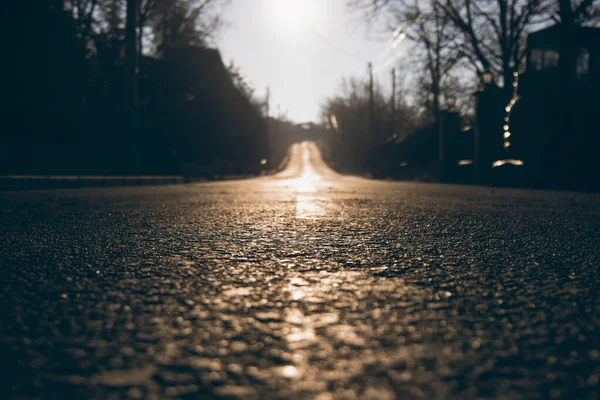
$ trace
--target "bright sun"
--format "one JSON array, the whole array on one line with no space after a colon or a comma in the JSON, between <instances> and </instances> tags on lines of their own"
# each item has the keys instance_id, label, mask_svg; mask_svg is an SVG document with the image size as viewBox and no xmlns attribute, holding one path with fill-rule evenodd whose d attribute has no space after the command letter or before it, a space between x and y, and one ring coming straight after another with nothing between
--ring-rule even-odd
<instances>
[{"instance_id":1,"label":"bright sun","mask_svg":"<svg viewBox=\"0 0 600 400\"><path fill-rule=\"evenodd\" d=\"M320 12L318 4L319 0L269 0L271 18L279 30L290 32L296 32L304 30L314 24L320 17L319 12Z\"/></svg>"}]
</instances>

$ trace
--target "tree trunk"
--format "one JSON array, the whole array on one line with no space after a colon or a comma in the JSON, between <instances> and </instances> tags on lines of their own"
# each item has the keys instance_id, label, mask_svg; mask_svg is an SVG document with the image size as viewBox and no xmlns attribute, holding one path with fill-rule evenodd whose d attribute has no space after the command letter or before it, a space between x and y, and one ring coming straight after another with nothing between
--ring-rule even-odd
<instances>
[{"instance_id":1,"label":"tree trunk","mask_svg":"<svg viewBox=\"0 0 600 400\"><path fill-rule=\"evenodd\" d=\"M563 97L569 93L575 73L575 66L576 52L574 48L575 29L576 25L574 13L571 7L570 0L559 0L559 9L561 22L560 41L560 55L559 60L560 76L561 94Z\"/></svg>"},{"instance_id":2,"label":"tree trunk","mask_svg":"<svg viewBox=\"0 0 600 400\"><path fill-rule=\"evenodd\" d=\"M433 106L433 110L435 128L438 136L438 155L440 163L444 163L444 134L442 124L442 117L440 101L440 91L439 82L435 82L432 84Z\"/></svg>"},{"instance_id":3,"label":"tree trunk","mask_svg":"<svg viewBox=\"0 0 600 400\"><path fill-rule=\"evenodd\" d=\"M555 149L557 155L561 161L561 175L559 179L562 185L567 184L574 172L572 167L576 161L576 150L575 145L578 139L572 115L577 103L573 97L574 93L573 87L575 78L576 50L574 44L576 23L570 0L559 0L559 9L561 21L560 40L559 73L560 80L559 87L559 101L561 106L559 131L553 133L555 142L559 140L565 145Z\"/></svg>"},{"instance_id":4,"label":"tree trunk","mask_svg":"<svg viewBox=\"0 0 600 400\"><path fill-rule=\"evenodd\" d=\"M127 77L125 97L126 101L129 105L129 126L127 131L129 140L130 156L129 162L131 166L130 172L138 172L139 164L139 158L137 134L138 128L138 74L139 62L137 46L138 45L137 34L139 10L139 0L127 0L126 35L125 41L126 51L126 67Z\"/></svg>"},{"instance_id":5,"label":"tree trunk","mask_svg":"<svg viewBox=\"0 0 600 400\"><path fill-rule=\"evenodd\" d=\"M141 60L143 56L143 35L144 21L142 17L140 16L139 24L138 27L139 31L138 36L138 43L137 48L139 56L140 63L141 65Z\"/></svg>"}]
</instances>

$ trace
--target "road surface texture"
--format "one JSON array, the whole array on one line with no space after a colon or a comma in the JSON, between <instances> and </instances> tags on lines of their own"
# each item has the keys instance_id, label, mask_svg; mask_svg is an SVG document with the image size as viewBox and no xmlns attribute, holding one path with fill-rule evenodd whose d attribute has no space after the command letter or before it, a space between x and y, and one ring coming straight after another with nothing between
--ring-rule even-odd
<instances>
[{"instance_id":1,"label":"road surface texture","mask_svg":"<svg viewBox=\"0 0 600 400\"><path fill-rule=\"evenodd\" d=\"M380 181L339 176L324 164L314 143L295 144L286 171L259 179L173 186L0 193L1 398L248 398L263 399L524 398L599 399L600 384L600 195Z\"/></svg>"}]
</instances>

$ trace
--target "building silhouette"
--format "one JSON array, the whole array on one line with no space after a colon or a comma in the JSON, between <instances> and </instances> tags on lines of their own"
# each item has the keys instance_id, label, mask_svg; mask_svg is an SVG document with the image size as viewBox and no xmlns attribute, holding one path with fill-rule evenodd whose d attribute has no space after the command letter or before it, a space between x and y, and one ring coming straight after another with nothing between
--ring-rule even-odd
<instances>
[{"instance_id":1,"label":"building silhouette","mask_svg":"<svg viewBox=\"0 0 600 400\"><path fill-rule=\"evenodd\" d=\"M579 189L598 189L598 175L595 160L600 143L597 130L600 125L600 102L598 94L600 87L600 29L587 27L576 27L571 44L565 46L561 24L529 34L528 41L526 72L519 77L518 97L511 116L509 130L514 139L514 153L523 160L530 181L534 186ZM572 57L572 62L566 62L565 57Z\"/></svg>"}]
</instances>

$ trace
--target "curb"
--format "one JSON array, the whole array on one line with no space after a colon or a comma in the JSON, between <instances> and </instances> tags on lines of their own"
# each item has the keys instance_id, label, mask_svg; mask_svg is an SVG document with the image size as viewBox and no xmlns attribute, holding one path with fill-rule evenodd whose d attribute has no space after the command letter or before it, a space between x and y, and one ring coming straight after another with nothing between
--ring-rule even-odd
<instances>
[{"instance_id":1,"label":"curb","mask_svg":"<svg viewBox=\"0 0 600 400\"><path fill-rule=\"evenodd\" d=\"M183 177L179 176L55 176L33 175L0 175L0 191L37 190L76 188L108 187L131 186L142 186L172 184L179 184L184 182Z\"/></svg>"}]
</instances>

